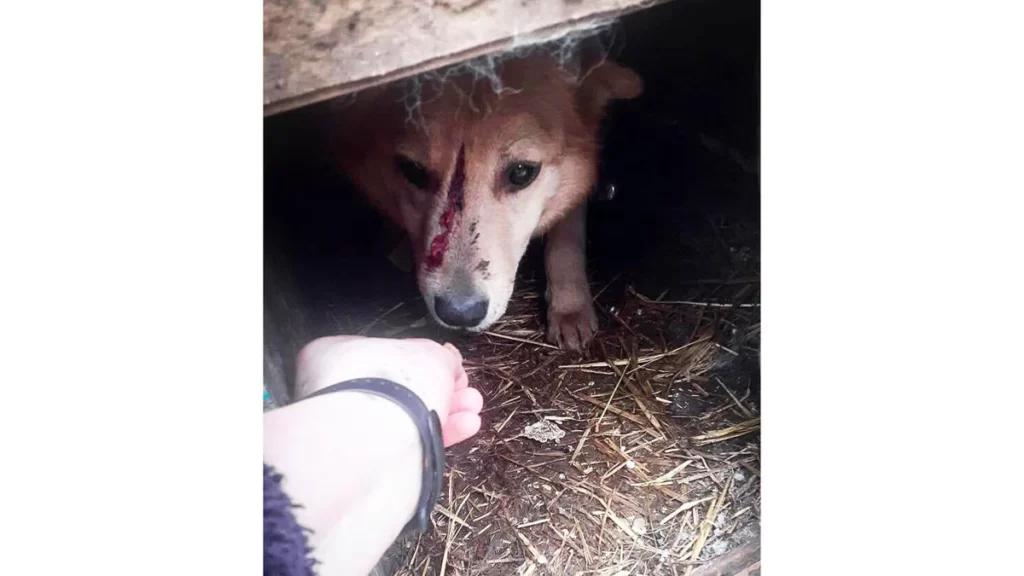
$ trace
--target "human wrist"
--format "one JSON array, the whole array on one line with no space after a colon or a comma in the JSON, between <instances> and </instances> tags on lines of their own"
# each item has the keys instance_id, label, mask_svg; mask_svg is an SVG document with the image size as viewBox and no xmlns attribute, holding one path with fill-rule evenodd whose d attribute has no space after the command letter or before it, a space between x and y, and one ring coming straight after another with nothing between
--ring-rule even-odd
<instances>
[{"instance_id":1,"label":"human wrist","mask_svg":"<svg viewBox=\"0 0 1024 576\"><path fill-rule=\"evenodd\" d=\"M400 535L402 530L415 515L422 487L423 449L416 425L400 406L388 399L358 391L347 391L324 395L342 398L353 414L349 424L362 432L353 435L372 455L373 461L352 460L349 474L361 476L369 480L347 507L341 508L333 520L310 538L314 556L320 563L322 572L343 575L359 575L369 573L374 563ZM310 398L311 404L322 398ZM360 473L351 474L353 469Z\"/></svg>"},{"instance_id":2,"label":"human wrist","mask_svg":"<svg viewBox=\"0 0 1024 576\"><path fill-rule=\"evenodd\" d=\"M394 506L391 510L402 515L404 523L414 516L422 488L423 476L424 449L417 424L403 408L391 399L360 391L353 391L362 397L361 402L365 402L365 433L360 440L373 443L377 437L383 439L378 452L376 473L379 480L374 487L379 489L383 487L392 493Z\"/></svg>"},{"instance_id":3,"label":"human wrist","mask_svg":"<svg viewBox=\"0 0 1024 576\"><path fill-rule=\"evenodd\" d=\"M298 399L303 400L333 386L357 380L384 380L391 383L396 384L410 392L423 403L427 410L436 412L443 422L448 412L448 401L450 394L446 395L442 392L441 388L431 381L411 375L403 370L397 370L386 368L357 369L334 372L330 380L321 379L301 382L297 385Z\"/></svg>"},{"instance_id":4,"label":"human wrist","mask_svg":"<svg viewBox=\"0 0 1024 576\"><path fill-rule=\"evenodd\" d=\"M375 563L400 536L404 527L414 517L420 492L421 448L414 444L408 451L393 459L380 469L373 483L334 524L312 543L314 556L320 564L320 573L344 576L360 576L370 573Z\"/></svg>"},{"instance_id":5,"label":"human wrist","mask_svg":"<svg viewBox=\"0 0 1024 576\"><path fill-rule=\"evenodd\" d=\"M302 507L295 512L300 523L313 531L312 543L352 509L365 494L378 489L384 479L397 476L401 481L392 485L394 507L389 509L392 514L403 515L403 525L413 515L421 488L423 452L416 425L400 406L388 399L357 391L343 391L301 401L264 414L264 460L285 476L284 490L294 502Z\"/></svg>"},{"instance_id":6,"label":"human wrist","mask_svg":"<svg viewBox=\"0 0 1024 576\"><path fill-rule=\"evenodd\" d=\"M422 490L423 476L424 448L417 423L405 408L393 398L358 389L327 392L324 396L337 396L345 398L350 411L349 418L356 431L351 437L366 447L368 454L365 459L352 461L352 465L366 469L374 478L373 489L385 487L391 495L386 515L400 514L405 522L413 517ZM321 397L315 397L306 401L315 402Z\"/></svg>"}]
</instances>

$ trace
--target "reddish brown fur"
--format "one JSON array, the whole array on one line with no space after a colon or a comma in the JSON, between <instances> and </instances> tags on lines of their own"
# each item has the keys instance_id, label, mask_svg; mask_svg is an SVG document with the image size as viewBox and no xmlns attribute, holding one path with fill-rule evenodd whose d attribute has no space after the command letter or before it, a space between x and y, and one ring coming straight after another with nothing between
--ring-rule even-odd
<instances>
[{"instance_id":1,"label":"reddish brown fur","mask_svg":"<svg viewBox=\"0 0 1024 576\"><path fill-rule=\"evenodd\" d=\"M455 281L470 282L489 297L493 308L485 324L492 322L504 311L518 264L529 238L547 233L585 201L597 178L598 125L609 99L633 98L643 89L634 73L610 63L597 66L579 84L546 56L506 61L499 70L504 90L497 94L487 83L463 76L445 83L441 90L426 88L418 115L410 122L397 88L383 88L359 95L339 126L340 158L345 169L368 199L407 231L414 250L420 287L425 297L446 293ZM551 315L577 314L579 323L595 323L588 299L580 241L582 227L572 233L553 234L551 238L564 238L563 245L549 249L549 270L554 266L556 277L549 284ZM519 191L509 190L504 169L509 164L524 161L542 166L535 183ZM400 154L425 167L430 173L431 190L414 189L395 167L395 156ZM459 196L460 209L452 211L450 188L462 150L466 156ZM593 329L580 327L576 344L587 341ZM565 312L555 301L573 302ZM558 270L573 269L560 280ZM562 341L557 326L553 338ZM490 264L482 268L477 264L485 260Z\"/></svg>"}]
</instances>

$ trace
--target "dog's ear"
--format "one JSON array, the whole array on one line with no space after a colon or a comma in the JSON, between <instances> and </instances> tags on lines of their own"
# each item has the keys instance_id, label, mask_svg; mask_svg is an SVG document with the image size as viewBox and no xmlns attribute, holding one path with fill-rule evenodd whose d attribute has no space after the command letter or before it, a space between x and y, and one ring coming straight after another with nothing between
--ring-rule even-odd
<instances>
[{"instance_id":1,"label":"dog's ear","mask_svg":"<svg viewBox=\"0 0 1024 576\"><path fill-rule=\"evenodd\" d=\"M582 113L587 117L598 122L604 115L607 105L613 100L623 100L637 98L642 94L644 87L642 78L632 70L609 61L605 61L590 69L577 88L577 99Z\"/></svg>"}]
</instances>

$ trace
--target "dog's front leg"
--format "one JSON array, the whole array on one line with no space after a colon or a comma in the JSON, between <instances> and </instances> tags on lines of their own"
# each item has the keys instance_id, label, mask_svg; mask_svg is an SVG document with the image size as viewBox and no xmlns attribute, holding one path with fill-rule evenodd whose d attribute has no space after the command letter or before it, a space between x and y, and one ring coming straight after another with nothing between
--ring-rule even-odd
<instances>
[{"instance_id":1,"label":"dog's front leg","mask_svg":"<svg viewBox=\"0 0 1024 576\"><path fill-rule=\"evenodd\" d=\"M586 205L583 204L572 211L549 231L545 240L545 264L547 275L546 299L548 304L548 340L564 348L579 350L589 344L597 329L597 320L591 300L591 294L586 274L585 233Z\"/></svg>"}]
</instances>

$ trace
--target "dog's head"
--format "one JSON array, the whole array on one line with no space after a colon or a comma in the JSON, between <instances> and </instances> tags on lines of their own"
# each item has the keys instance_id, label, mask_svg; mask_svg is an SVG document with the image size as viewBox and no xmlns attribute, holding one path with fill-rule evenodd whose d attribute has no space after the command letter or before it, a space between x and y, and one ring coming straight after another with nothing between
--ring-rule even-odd
<instances>
[{"instance_id":1,"label":"dog's head","mask_svg":"<svg viewBox=\"0 0 1024 576\"><path fill-rule=\"evenodd\" d=\"M498 71L503 89L496 91L490 82L464 77L447 80L435 89L425 89L411 119L394 88L358 95L341 130L343 166L364 194L407 232L414 251L419 288L432 315L445 326L477 331L486 329L503 315L512 292L518 264L532 238L541 234L573 208L584 202L596 179L598 126L610 100L633 98L642 92L642 82L634 72L609 62L593 67L579 83L548 58L534 57L503 62Z\"/></svg>"}]
</instances>

